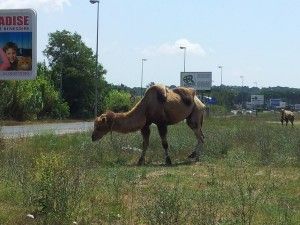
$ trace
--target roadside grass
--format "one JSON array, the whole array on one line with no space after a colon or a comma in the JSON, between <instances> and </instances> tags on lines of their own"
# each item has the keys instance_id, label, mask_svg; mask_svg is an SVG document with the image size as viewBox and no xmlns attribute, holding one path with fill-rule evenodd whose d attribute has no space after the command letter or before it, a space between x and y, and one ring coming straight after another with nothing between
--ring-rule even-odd
<instances>
[{"instance_id":1,"label":"roadside grass","mask_svg":"<svg viewBox=\"0 0 300 225\"><path fill-rule=\"evenodd\" d=\"M140 154L142 137L139 133L106 135L99 143L92 143L89 133L58 136L50 134L13 140L7 139L1 141L0 158L0 224L43 224L60 225L76 223L85 225L96 224L242 224L279 224L297 224L300 220L300 130L298 126L293 128L265 122L266 118L248 116L250 117L208 118L204 123L205 144L200 163L191 163L186 159L196 143L193 132L183 123L169 127L168 137L173 167L165 167L160 139L155 126L151 127L150 145L146 157L146 165L141 167L135 166ZM30 213L34 219L27 216Z\"/></svg>"}]
</instances>

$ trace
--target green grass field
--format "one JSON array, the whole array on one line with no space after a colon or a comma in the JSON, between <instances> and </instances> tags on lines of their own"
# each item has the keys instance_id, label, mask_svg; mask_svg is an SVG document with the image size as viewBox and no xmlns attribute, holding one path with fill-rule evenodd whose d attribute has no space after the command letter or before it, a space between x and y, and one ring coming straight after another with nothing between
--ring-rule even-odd
<instances>
[{"instance_id":1,"label":"green grass field","mask_svg":"<svg viewBox=\"0 0 300 225\"><path fill-rule=\"evenodd\" d=\"M138 133L108 135L98 143L91 143L90 133L59 136L48 134L40 136L15 140L1 140L0 147L0 224L16 225L45 224L56 225L87 224L171 224L248 224L277 225L300 224L300 127L297 123L294 128L282 126L278 123L265 122L279 120L277 115L254 117L207 118L204 122L205 143L201 161L197 163L190 162L186 159L196 143L193 133L183 122L169 127L168 137L170 148L170 155L174 165L170 167L165 167L160 139L155 126L151 127L150 145L146 157L146 165L141 167L135 165L140 155L142 136ZM35 219L26 216L31 213Z\"/></svg>"}]
</instances>

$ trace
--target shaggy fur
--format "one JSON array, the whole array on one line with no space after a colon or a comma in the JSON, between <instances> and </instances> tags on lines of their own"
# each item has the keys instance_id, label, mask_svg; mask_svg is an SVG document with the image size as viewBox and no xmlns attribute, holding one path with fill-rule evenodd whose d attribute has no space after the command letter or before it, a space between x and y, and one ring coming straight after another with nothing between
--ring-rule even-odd
<instances>
[{"instance_id":1,"label":"shaggy fur","mask_svg":"<svg viewBox=\"0 0 300 225\"><path fill-rule=\"evenodd\" d=\"M145 154L149 144L150 129L149 126L153 123L157 125L162 142L162 145L165 151L165 160L167 165L171 165L171 160L168 153L168 143L166 138L167 132L167 126L174 124L186 119L188 126L193 130L198 142L198 143L194 151L190 156L199 160L200 152L202 146L204 142L204 137L202 131L202 126L205 106L198 98L194 89L182 87L172 90L167 88L163 85L154 85L147 90L144 97L128 112L122 113L107 112L96 118L94 124L94 130L92 136L92 140L95 141L101 139L106 133L114 131L124 133L133 132L139 130L141 131L143 138L143 152L138 162L139 166L145 163Z\"/></svg>"},{"instance_id":2,"label":"shaggy fur","mask_svg":"<svg viewBox=\"0 0 300 225\"><path fill-rule=\"evenodd\" d=\"M287 110L281 109L281 122L283 126L283 121L287 122L286 123L286 127L288 123L289 120L291 123L293 127L293 124L295 117L293 112Z\"/></svg>"}]
</instances>

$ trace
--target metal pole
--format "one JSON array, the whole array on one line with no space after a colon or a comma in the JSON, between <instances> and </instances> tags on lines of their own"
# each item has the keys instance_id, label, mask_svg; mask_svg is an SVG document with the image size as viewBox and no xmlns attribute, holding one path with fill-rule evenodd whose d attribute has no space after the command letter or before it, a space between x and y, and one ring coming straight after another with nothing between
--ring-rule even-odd
<instances>
[{"instance_id":1,"label":"metal pole","mask_svg":"<svg viewBox=\"0 0 300 225\"><path fill-rule=\"evenodd\" d=\"M183 46L179 46L181 47L179 48L184 50L184 73L185 71L186 57L186 47Z\"/></svg>"},{"instance_id":2,"label":"metal pole","mask_svg":"<svg viewBox=\"0 0 300 225\"><path fill-rule=\"evenodd\" d=\"M186 65L185 67L186 61L186 46L184 49L184 71L185 73L185 69Z\"/></svg>"},{"instance_id":3,"label":"metal pole","mask_svg":"<svg viewBox=\"0 0 300 225\"><path fill-rule=\"evenodd\" d=\"M220 67L221 77L221 82L220 86L222 86L222 70L223 66L218 66L219 69Z\"/></svg>"},{"instance_id":4,"label":"metal pole","mask_svg":"<svg viewBox=\"0 0 300 225\"><path fill-rule=\"evenodd\" d=\"M94 116L97 117L98 109L98 44L99 28L99 1L95 2L97 3L97 31L96 48L96 64L95 81L95 101Z\"/></svg>"},{"instance_id":5,"label":"metal pole","mask_svg":"<svg viewBox=\"0 0 300 225\"><path fill-rule=\"evenodd\" d=\"M221 87L222 85L222 65L221 67Z\"/></svg>"},{"instance_id":6,"label":"metal pole","mask_svg":"<svg viewBox=\"0 0 300 225\"><path fill-rule=\"evenodd\" d=\"M142 59L142 64L141 77L141 83L140 92L142 97L143 95L143 90L142 92L143 84L143 64L145 60L146 62L146 59Z\"/></svg>"}]
</instances>

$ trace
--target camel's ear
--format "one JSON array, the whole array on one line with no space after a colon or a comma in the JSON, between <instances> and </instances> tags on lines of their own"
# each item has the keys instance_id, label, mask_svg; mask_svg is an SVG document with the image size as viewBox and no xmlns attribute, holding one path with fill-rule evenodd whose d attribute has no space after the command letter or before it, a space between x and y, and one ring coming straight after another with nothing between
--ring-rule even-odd
<instances>
[{"instance_id":1,"label":"camel's ear","mask_svg":"<svg viewBox=\"0 0 300 225\"><path fill-rule=\"evenodd\" d=\"M106 116L101 116L96 118L96 122L99 123L100 122L105 123L107 120Z\"/></svg>"}]
</instances>

